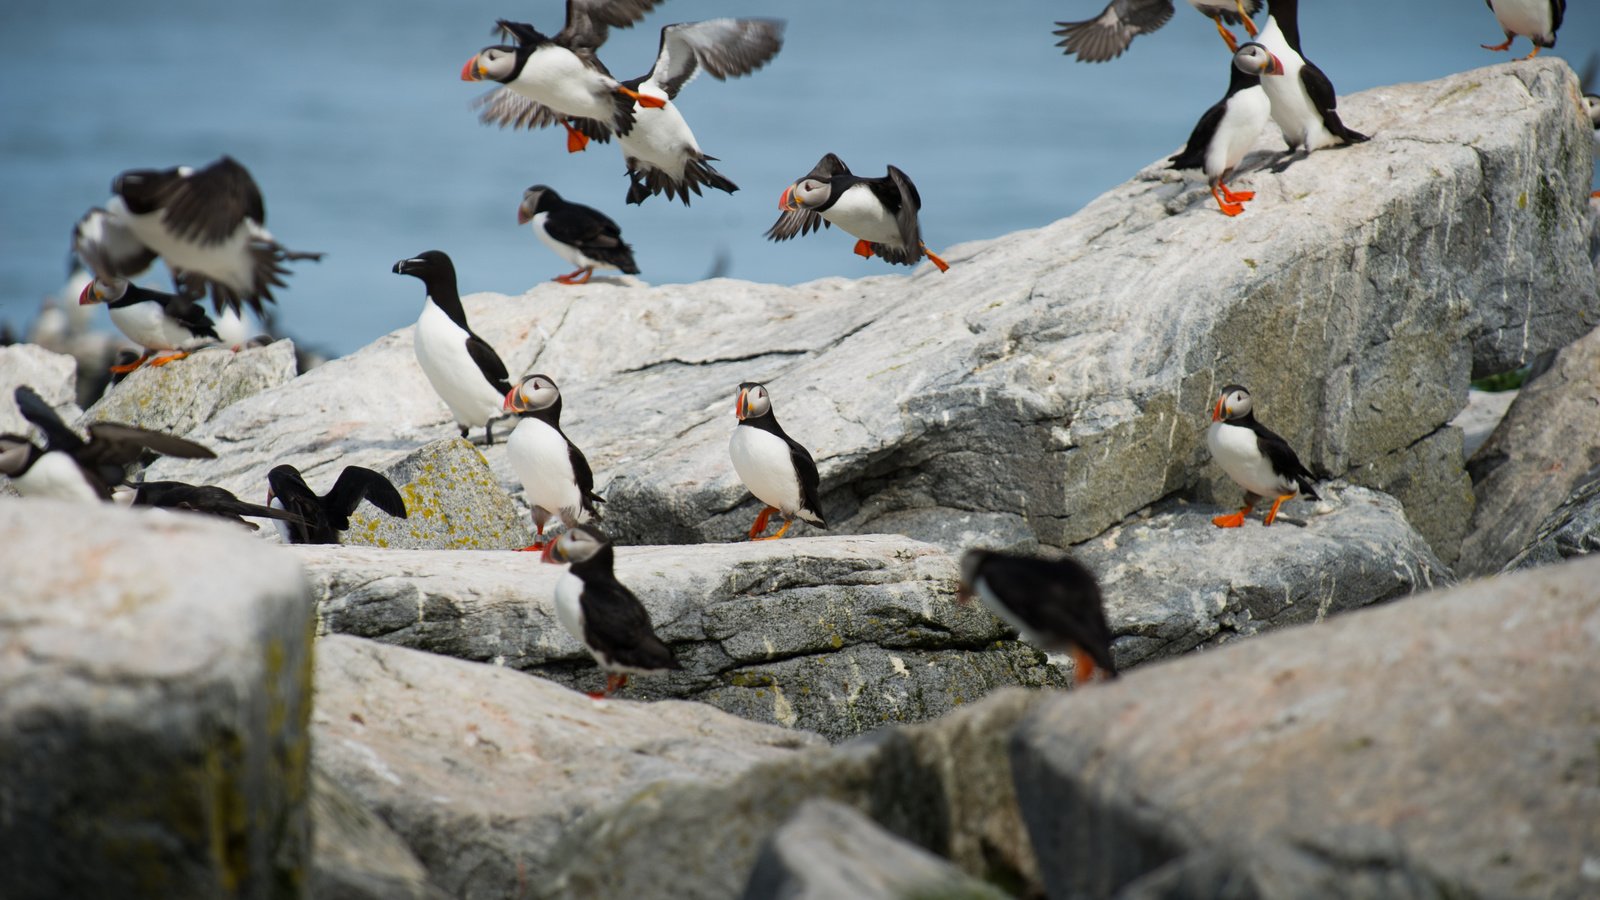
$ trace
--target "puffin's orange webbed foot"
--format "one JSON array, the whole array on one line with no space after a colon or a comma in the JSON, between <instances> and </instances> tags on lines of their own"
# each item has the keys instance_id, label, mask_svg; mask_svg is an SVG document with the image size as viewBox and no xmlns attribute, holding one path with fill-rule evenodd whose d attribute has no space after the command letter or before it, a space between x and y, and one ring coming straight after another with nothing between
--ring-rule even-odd
<instances>
[{"instance_id":1,"label":"puffin's orange webbed foot","mask_svg":"<svg viewBox=\"0 0 1600 900\"><path fill-rule=\"evenodd\" d=\"M1074 662L1074 685L1079 686L1093 679L1097 669L1096 665L1091 655L1080 647L1074 646L1069 650Z\"/></svg>"},{"instance_id":2,"label":"puffin's orange webbed foot","mask_svg":"<svg viewBox=\"0 0 1600 900\"><path fill-rule=\"evenodd\" d=\"M1236 8L1242 20L1244 28L1252 38L1257 37L1259 33L1258 29L1254 24L1250 16L1246 11L1244 7L1244 0L1236 0Z\"/></svg>"},{"instance_id":3,"label":"puffin's orange webbed foot","mask_svg":"<svg viewBox=\"0 0 1600 900\"><path fill-rule=\"evenodd\" d=\"M574 153L584 151L589 141L589 137L571 126L566 120L561 120L561 124L567 129L567 149L569 153Z\"/></svg>"},{"instance_id":4,"label":"puffin's orange webbed foot","mask_svg":"<svg viewBox=\"0 0 1600 900\"><path fill-rule=\"evenodd\" d=\"M1228 514L1215 517L1211 520L1216 527L1225 528L1235 528L1240 527L1244 524L1245 518L1252 510L1252 507L1247 506L1232 514Z\"/></svg>"},{"instance_id":5,"label":"puffin's orange webbed foot","mask_svg":"<svg viewBox=\"0 0 1600 900\"><path fill-rule=\"evenodd\" d=\"M776 533L772 535L754 538L754 540L763 541L777 540L782 538L792 525L794 520L788 518Z\"/></svg>"},{"instance_id":6,"label":"puffin's orange webbed foot","mask_svg":"<svg viewBox=\"0 0 1600 900\"><path fill-rule=\"evenodd\" d=\"M150 353L145 353L131 363L110 366L109 371L114 374L125 374L134 371L146 362L150 357Z\"/></svg>"},{"instance_id":7,"label":"puffin's orange webbed foot","mask_svg":"<svg viewBox=\"0 0 1600 900\"><path fill-rule=\"evenodd\" d=\"M1216 185L1212 185L1212 191L1213 195L1217 202L1220 210L1226 215L1231 217L1240 215L1245 209L1240 203L1232 202L1224 197Z\"/></svg>"},{"instance_id":8,"label":"puffin's orange webbed foot","mask_svg":"<svg viewBox=\"0 0 1600 900\"><path fill-rule=\"evenodd\" d=\"M922 249L927 258L936 266L941 273L947 272L950 267L944 260L927 248L924 243Z\"/></svg>"},{"instance_id":9,"label":"puffin's orange webbed foot","mask_svg":"<svg viewBox=\"0 0 1600 900\"><path fill-rule=\"evenodd\" d=\"M756 540L760 534L766 530L771 514L777 511L775 508L769 506L762 510L749 530L748 537L752 540Z\"/></svg>"},{"instance_id":10,"label":"puffin's orange webbed foot","mask_svg":"<svg viewBox=\"0 0 1600 900\"><path fill-rule=\"evenodd\" d=\"M181 351L174 354L151 360L148 364L153 367L160 367L172 362L186 358L190 355L186 352Z\"/></svg>"},{"instance_id":11,"label":"puffin's orange webbed foot","mask_svg":"<svg viewBox=\"0 0 1600 900\"><path fill-rule=\"evenodd\" d=\"M1220 18L1213 20L1219 33L1229 48L1231 52L1237 53L1238 48L1238 44L1236 36L1225 26ZM1246 19L1247 24L1250 20Z\"/></svg>"},{"instance_id":12,"label":"puffin's orange webbed foot","mask_svg":"<svg viewBox=\"0 0 1600 900\"><path fill-rule=\"evenodd\" d=\"M869 242L864 240L858 240L854 248L853 252L857 255L868 258L874 255L873 245Z\"/></svg>"}]
</instances>

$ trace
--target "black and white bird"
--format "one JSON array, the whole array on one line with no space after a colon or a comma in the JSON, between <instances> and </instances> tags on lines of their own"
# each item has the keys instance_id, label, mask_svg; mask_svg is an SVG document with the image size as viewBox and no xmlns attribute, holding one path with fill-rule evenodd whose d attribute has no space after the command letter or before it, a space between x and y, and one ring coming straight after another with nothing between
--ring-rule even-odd
<instances>
[{"instance_id":1,"label":"black and white bird","mask_svg":"<svg viewBox=\"0 0 1600 900\"><path fill-rule=\"evenodd\" d=\"M1162 27L1174 14L1174 0L1112 0L1099 15L1091 19L1074 22L1057 22L1058 30L1052 33L1063 39L1056 44L1067 55L1076 55L1080 62L1104 62L1120 56L1137 36L1153 32ZM1261 0L1189 0L1190 5L1213 21L1218 31L1231 50L1237 50L1238 41L1226 25L1242 25L1253 38L1258 33L1251 19L1261 7Z\"/></svg>"},{"instance_id":2,"label":"black and white bird","mask_svg":"<svg viewBox=\"0 0 1600 900\"><path fill-rule=\"evenodd\" d=\"M784 432L775 417L768 391L761 383L745 382L740 385L736 405L737 424L730 439L729 450L735 471L757 500L765 505L747 534L751 540L771 540L781 538L797 518L817 527L827 529L820 503L820 477L815 462L807 449ZM773 536L761 538L774 511L784 517L784 524Z\"/></svg>"},{"instance_id":3,"label":"black and white bird","mask_svg":"<svg viewBox=\"0 0 1600 900\"><path fill-rule=\"evenodd\" d=\"M884 177L864 178L853 175L838 155L827 153L808 175L786 188L779 198L780 217L765 235L772 241L784 241L832 224L858 238L853 252L863 257L878 256L891 264L914 265L925 256L943 273L950 267L921 242L919 221L920 197L912 181L898 168L890 164Z\"/></svg>"},{"instance_id":4,"label":"black and white bird","mask_svg":"<svg viewBox=\"0 0 1600 900\"><path fill-rule=\"evenodd\" d=\"M267 506L283 510L291 515L275 522L285 542L295 544L339 544L341 533L350 527L349 517L365 499L390 516L403 519L408 515L403 498L390 481L380 473L360 466L348 466L340 474L332 488L324 495L317 495L294 466L282 463L268 472Z\"/></svg>"},{"instance_id":5,"label":"black and white bird","mask_svg":"<svg viewBox=\"0 0 1600 900\"><path fill-rule=\"evenodd\" d=\"M467 61L460 74L463 81L495 80L504 86L481 97L475 104L482 108L481 122L535 129L560 123L568 130L568 152L582 151L590 139L605 141L611 133L625 134L634 126L634 104L659 108L665 104L661 98L647 97L616 81L596 55L612 27L631 27L661 0L567 0L565 26L554 37L547 36L529 24L497 20L497 32L518 42L514 45L495 45L484 48Z\"/></svg>"},{"instance_id":6,"label":"black and white bird","mask_svg":"<svg viewBox=\"0 0 1600 900\"><path fill-rule=\"evenodd\" d=\"M209 485L195 485L174 481L143 481L113 489L113 500L128 506L157 508L202 514L230 521L254 530L259 529L257 524L247 521L245 517L262 518L302 524L300 517L286 510L242 501L225 488Z\"/></svg>"},{"instance_id":7,"label":"black and white bird","mask_svg":"<svg viewBox=\"0 0 1600 900\"><path fill-rule=\"evenodd\" d=\"M448 406L465 439L472 428L483 427L487 444L493 445L492 421L500 417L502 400L511 389L507 368L491 346L471 330L459 294L454 266L448 255L435 249L395 263L393 272L420 278L426 287L426 301L414 331L414 349L419 365L435 390Z\"/></svg>"},{"instance_id":8,"label":"black and white bird","mask_svg":"<svg viewBox=\"0 0 1600 900\"><path fill-rule=\"evenodd\" d=\"M606 698L626 685L630 675L648 676L683 669L668 646L655 633L648 611L633 593L615 577L613 545L600 531L588 526L577 526L551 541L543 553L543 562L571 564L568 570L557 583L555 594L558 619L566 630L587 649L607 675L605 691L588 695L595 699Z\"/></svg>"},{"instance_id":9,"label":"black and white bird","mask_svg":"<svg viewBox=\"0 0 1600 900\"><path fill-rule=\"evenodd\" d=\"M1047 651L1069 653L1074 660L1074 683L1082 684L1090 680L1098 670L1111 679L1118 675L1111 649L1112 635L1104 612L1102 594L1093 573L1070 558L1048 559L972 548L963 555L960 568L961 578L958 600L969 605L974 597L1019 632L1021 638Z\"/></svg>"},{"instance_id":10,"label":"black and white bird","mask_svg":"<svg viewBox=\"0 0 1600 900\"><path fill-rule=\"evenodd\" d=\"M46 445L41 449L25 436L0 435L0 473L8 476L21 495L87 502L109 501L114 487L126 483L130 469L148 453L185 458L215 458L215 454L204 446L167 434L112 422L97 422L87 426L87 441L71 430L48 403L28 386L17 386L13 395L20 414L42 432Z\"/></svg>"},{"instance_id":11,"label":"black and white bird","mask_svg":"<svg viewBox=\"0 0 1600 900\"><path fill-rule=\"evenodd\" d=\"M130 372L149 361L151 366L161 366L188 356L189 352L221 341L216 324L198 302L182 296L147 289L120 278L108 280L97 278L85 286L79 298L80 305L107 304L112 322L128 338L143 348L144 353L131 363L113 366L110 371L120 374Z\"/></svg>"},{"instance_id":12,"label":"black and white bird","mask_svg":"<svg viewBox=\"0 0 1600 900\"><path fill-rule=\"evenodd\" d=\"M639 204L652 195L664 192L669 199L678 198L688 207L691 191L699 196L702 185L733 193L738 187L708 164L715 158L705 155L674 101L681 90L702 70L717 80L746 75L766 65L782 48L784 24L781 20L750 18L722 18L699 22L668 25L661 30L658 56L650 73L622 83L640 94L666 101L662 107L635 106L635 127L618 138L631 181L625 202Z\"/></svg>"},{"instance_id":13,"label":"black and white bird","mask_svg":"<svg viewBox=\"0 0 1600 900\"><path fill-rule=\"evenodd\" d=\"M1314 489L1316 478L1301 462L1286 441L1255 419L1251 394L1242 385L1225 386L1214 406L1206 442L1212 457L1232 479L1246 491L1244 507L1235 513L1214 517L1213 524L1225 528L1240 527L1258 502L1270 498L1274 501L1264 520L1264 527L1272 524L1282 503L1303 494L1313 500L1321 499Z\"/></svg>"},{"instance_id":14,"label":"black and white bird","mask_svg":"<svg viewBox=\"0 0 1600 900\"><path fill-rule=\"evenodd\" d=\"M302 259L319 260L324 254L287 250L265 229L266 213L260 189L246 168L226 155L199 171L186 166L161 170L147 169L127 170L116 177L105 212L150 251L160 256L171 270L180 293L198 299L209 289L217 312L226 307L238 310L245 304L259 314L263 301L272 301L271 287L284 285L285 262Z\"/></svg>"},{"instance_id":15,"label":"black and white bird","mask_svg":"<svg viewBox=\"0 0 1600 900\"><path fill-rule=\"evenodd\" d=\"M1170 169L1203 169L1221 211L1229 217L1243 213L1243 203L1253 199L1254 192L1229 190L1226 182L1254 143L1270 116L1270 104L1257 75L1238 65L1230 63L1230 82L1225 96L1204 113L1192 131L1182 152L1170 158ZM1236 50L1235 57L1268 54L1261 44L1248 43Z\"/></svg>"},{"instance_id":16,"label":"black and white bird","mask_svg":"<svg viewBox=\"0 0 1600 900\"><path fill-rule=\"evenodd\" d=\"M157 254L144 244L129 227L126 219L112 214L103 208L95 207L86 212L74 226L72 241L72 252L93 277L110 280L117 279L130 279L145 272L158 258Z\"/></svg>"},{"instance_id":17,"label":"black and white bird","mask_svg":"<svg viewBox=\"0 0 1600 900\"><path fill-rule=\"evenodd\" d=\"M1556 43L1556 33L1562 24L1566 8L1566 0L1484 0L1494 15L1507 39L1500 45L1480 45L1485 49L1496 51L1508 51L1517 35L1527 37L1534 45L1533 49L1525 59L1530 59L1538 55L1541 49L1554 47Z\"/></svg>"},{"instance_id":18,"label":"black and white bird","mask_svg":"<svg viewBox=\"0 0 1600 900\"><path fill-rule=\"evenodd\" d=\"M555 517L569 529L600 516L596 506L603 499L594 493L594 478L584 453L561 431L560 420L563 401L558 386L547 375L535 374L524 377L505 397L504 410L518 416L518 422L506 441L507 458L524 487L524 495L537 531L537 542L523 550L543 550L545 525Z\"/></svg>"},{"instance_id":19,"label":"black and white bird","mask_svg":"<svg viewBox=\"0 0 1600 900\"><path fill-rule=\"evenodd\" d=\"M593 208L566 200L546 185L534 185L527 189L518 208L518 225L530 223L536 237L563 259L577 267L575 271L552 278L557 282L570 285L587 283L596 268L618 269L625 274L638 274L631 247L621 239L620 227L610 218Z\"/></svg>"},{"instance_id":20,"label":"black and white bird","mask_svg":"<svg viewBox=\"0 0 1600 900\"><path fill-rule=\"evenodd\" d=\"M1267 0L1268 21L1257 40L1268 52L1264 55L1235 56L1235 64L1261 77L1261 85L1270 101L1272 117L1279 127L1291 151L1310 152L1327 147L1368 141L1368 136L1346 127L1337 113L1337 96L1332 83L1322 71L1302 55L1298 18L1298 0Z\"/></svg>"}]
</instances>

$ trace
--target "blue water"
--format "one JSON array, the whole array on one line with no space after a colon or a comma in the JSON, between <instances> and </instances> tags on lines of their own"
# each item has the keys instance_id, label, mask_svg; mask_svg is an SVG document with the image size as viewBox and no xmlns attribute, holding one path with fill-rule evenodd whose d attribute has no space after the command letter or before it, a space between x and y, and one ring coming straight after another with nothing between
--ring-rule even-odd
<instances>
[{"instance_id":1,"label":"blue water","mask_svg":"<svg viewBox=\"0 0 1600 900\"><path fill-rule=\"evenodd\" d=\"M125 168L201 164L227 152L251 168L266 197L270 229L290 248L328 251L325 262L300 264L279 297L280 323L296 339L342 354L416 318L422 298L417 282L390 273L393 261L435 247L455 257L464 291L520 292L568 268L514 221L522 189L540 181L617 219L650 283L694 282L725 253L731 277L781 283L902 271L851 255L852 240L835 230L779 245L764 240L780 191L831 150L859 172L878 175L892 161L915 179L924 201L923 236L934 249L1054 222L1182 142L1200 113L1222 94L1229 56L1208 21L1180 1L1173 21L1112 64L1090 66L1065 59L1053 45L1052 21L1097 13L1101 0L668 0L635 29L615 31L600 55L620 78L648 71L662 24L731 14L787 18L787 46L771 65L751 77L723 83L701 76L678 98L702 145L743 190L697 198L692 209L654 197L641 207L623 205L627 181L614 143L568 156L561 131L510 132L479 125L468 104L483 88L458 81L462 64L486 43L494 17L522 18L553 32L565 7L557 0L303 0L242 4L203 0L8 2L0 13L0 321L25 326L43 295L61 289L71 226L86 208L105 202L111 177ZM1308 52L1346 93L1385 83L1430 79L1509 58L1478 49L1501 33L1479 0L1305 0L1301 23ZM1572 4L1557 53L1580 62L1600 44L1593 4Z\"/></svg>"}]
</instances>

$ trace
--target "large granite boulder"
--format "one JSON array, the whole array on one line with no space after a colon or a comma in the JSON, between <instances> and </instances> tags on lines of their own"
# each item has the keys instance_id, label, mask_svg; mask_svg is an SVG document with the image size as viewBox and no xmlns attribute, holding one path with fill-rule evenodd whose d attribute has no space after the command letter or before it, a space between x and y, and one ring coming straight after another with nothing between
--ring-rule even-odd
<instances>
[{"instance_id":1,"label":"large granite boulder","mask_svg":"<svg viewBox=\"0 0 1600 900\"><path fill-rule=\"evenodd\" d=\"M235 526L160 512L33 500L0 501L0 585L0 836L0 892L8 898L98 897L297 897L308 880L312 606L307 602L305 580L292 556L254 540Z\"/></svg>"},{"instance_id":2,"label":"large granite boulder","mask_svg":"<svg viewBox=\"0 0 1600 900\"><path fill-rule=\"evenodd\" d=\"M1595 848L1600 847L1600 634L1600 560L1585 560L1462 586L1140 670L1119 681L1045 701L1029 714L1014 739L1012 761L1018 796L1050 897L1111 896L1127 886L1138 897L1212 896L1267 897L1402 896L1591 896L1600 884Z\"/></svg>"},{"instance_id":3,"label":"large granite boulder","mask_svg":"<svg viewBox=\"0 0 1600 900\"><path fill-rule=\"evenodd\" d=\"M527 517L502 487L480 452L458 436L430 442L381 470L397 488L406 505L407 518L392 517L370 504L364 504L351 516L351 528L341 537L344 544L403 549L518 549L530 545L534 538ZM315 473L331 480L345 467L340 461Z\"/></svg>"},{"instance_id":4,"label":"large granite boulder","mask_svg":"<svg viewBox=\"0 0 1600 900\"><path fill-rule=\"evenodd\" d=\"M401 837L329 775L313 769L310 806L314 838L311 876L306 895L313 900L445 900L450 896L429 883L427 872Z\"/></svg>"},{"instance_id":5,"label":"large granite boulder","mask_svg":"<svg viewBox=\"0 0 1600 900\"><path fill-rule=\"evenodd\" d=\"M1572 558L1600 552L1600 466L1596 466L1582 479L1564 503L1550 514L1537 530L1530 543L1506 565L1506 570L1529 568L1557 563Z\"/></svg>"},{"instance_id":6,"label":"large granite boulder","mask_svg":"<svg viewBox=\"0 0 1600 900\"><path fill-rule=\"evenodd\" d=\"M178 361L159 366L143 366L109 389L85 414L83 424L99 421L117 422L183 436L236 402L290 382L297 374L294 344L286 340L236 352L225 347L201 349Z\"/></svg>"},{"instance_id":7,"label":"large granite boulder","mask_svg":"<svg viewBox=\"0 0 1600 900\"><path fill-rule=\"evenodd\" d=\"M71 356L52 352L34 344L0 345L0 433L14 433L37 437L37 430L21 416L14 403L14 388L25 385L31 387L67 421L73 421L80 413L76 405L76 362Z\"/></svg>"}]
</instances>

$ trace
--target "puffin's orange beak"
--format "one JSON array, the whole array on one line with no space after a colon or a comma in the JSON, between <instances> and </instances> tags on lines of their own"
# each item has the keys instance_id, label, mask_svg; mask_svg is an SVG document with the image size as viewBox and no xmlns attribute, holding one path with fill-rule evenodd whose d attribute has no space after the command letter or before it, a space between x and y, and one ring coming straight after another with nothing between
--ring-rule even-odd
<instances>
[{"instance_id":1,"label":"puffin's orange beak","mask_svg":"<svg viewBox=\"0 0 1600 900\"><path fill-rule=\"evenodd\" d=\"M528 210L526 204L520 204L518 208L517 219L519 225L525 224L531 220L532 216Z\"/></svg>"},{"instance_id":2,"label":"puffin's orange beak","mask_svg":"<svg viewBox=\"0 0 1600 900\"><path fill-rule=\"evenodd\" d=\"M747 416L748 406L747 390L741 390L736 400L736 417L741 421Z\"/></svg>"},{"instance_id":3,"label":"puffin's orange beak","mask_svg":"<svg viewBox=\"0 0 1600 900\"><path fill-rule=\"evenodd\" d=\"M478 56L474 55L463 67L461 73L461 81L477 81L481 80L481 75L477 67Z\"/></svg>"},{"instance_id":4,"label":"puffin's orange beak","mask_svg":"<svg viewBox=\"0 0 1600 900\"><path fill-rule=\"evenodd\" d=\"M1219 398L1213 408L1212 422L1222 421L1223 406L1225 398Z\"/></svg>"},{"instance_id":5,"label":"puffin's orange beak","mask_svg":"<svg viewBox=\"0 0 1600 900\"><path fill-rule=\"evenodd\" d=\"M1281 76L1285 73L1285 68L1281 60L1274 54L1268 54L1272 62L1266 74Z\"/></svg>"},{"instance_id":6,"label":"puffin's orange beak","mask_svg":"<svg viewBox=\"0 0 1600 900\"><path fill-rule=\"evenodd\" d=\"M517 388L512 388L505 396L502 408L503 411L514 412L518 411L516 403Z\"/></svg>"},{"instance_id":7,"label":"puffin's orange beak","mask_svg":"<svg viewBox=\"0 0 1600 900\"><path fill-rule=\"evenodd\" d=\"M80 294L79 301L79 305L92 305L95 301L92 297L95 285L92 281L84 287Z\"/></svg>"},{"instance_id":8,"label":"puffin's orange beak","mask_svg":"<svg viewBox=\"0 0 1600 900\"><path fill-rule=\"evenodd\" d=\"M779 207L780 211L789 211L794 209L795 205L793 197L794 185L790 185L782 193L780 197Z\"/></svg>"}]
</instances>

